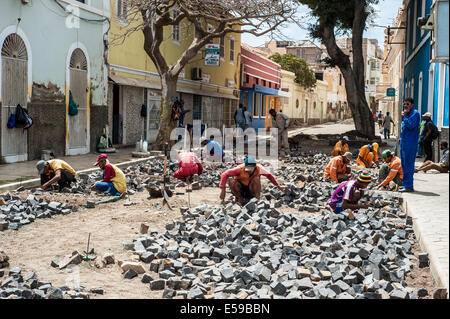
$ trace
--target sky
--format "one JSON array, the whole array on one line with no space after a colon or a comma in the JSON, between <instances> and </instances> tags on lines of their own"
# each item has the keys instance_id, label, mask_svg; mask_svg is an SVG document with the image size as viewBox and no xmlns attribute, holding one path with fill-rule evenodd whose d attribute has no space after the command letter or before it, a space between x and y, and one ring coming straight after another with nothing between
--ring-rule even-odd
<instances>
[{"instance_id":1,"label":"sky","mask_svg":"<svg viewBox=\"0 0 450 319\"><path fill-rule=\"evenodd\" d=\"M403 0L381 0L378 5L375 5L375 10L377 14L375 18L374 24L384 26L393 25L399 8L401 7ZM280 40L290 40L294 41L308 39L308 31L301 28L296 23L291 23L278 30L287 38ZM364 38L377 39L380 46L382 48L384 40L384 28L376 27L369 27L364 34ZM242 42L254 46L263 46L266 41L271 39L268 36L256 37L252 35L244 33L242 36ZM302 6L298 11L299 16L307 16L309 10L306 6Z\"/></svg>"}]
</instances>

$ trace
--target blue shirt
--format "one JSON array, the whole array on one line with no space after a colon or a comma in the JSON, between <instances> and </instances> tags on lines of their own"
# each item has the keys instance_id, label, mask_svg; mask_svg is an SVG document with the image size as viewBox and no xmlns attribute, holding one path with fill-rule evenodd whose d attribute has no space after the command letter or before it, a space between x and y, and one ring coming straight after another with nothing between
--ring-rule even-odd
<instances>
[{"instance_id":1,"label":"blue shirt","mask_svg":"<svg viewBox=\"0 0 450 319\"><path fill-rule=\"evenodd\" d=\"M421 118L420 113L416 109L412 109L409 113L404 115L401 126L401 144L406 143L413 143L417 144L417 141L419 137L419 134Z\"/></svg>"},{"instance_id":2,"label":"blue shirt","mask_svg":"<svg viewBox=\"0 0 450 319\"><path fill-rule=\"evenodd\" d=\"M218 142L214 141L208 141L207 144L207 150L210 151L210 155L218 154L222 154L222 156L225 154L221 146Z\"/></svg>"}]
</instances>

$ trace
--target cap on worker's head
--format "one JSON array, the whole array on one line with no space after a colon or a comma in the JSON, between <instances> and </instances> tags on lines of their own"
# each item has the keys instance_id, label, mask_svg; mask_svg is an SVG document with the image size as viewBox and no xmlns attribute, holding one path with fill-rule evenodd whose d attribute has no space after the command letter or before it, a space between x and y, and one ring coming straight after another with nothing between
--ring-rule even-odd
<instances>
[{"instance_id":1,"label":"cap on worker's head","mask_svg":"<svg viewBox=\"0 0 450 319\"><path fill-rule=\"evenodd\" d=\"M44 172L44 170L47 164L47 162L43 160L41 160L37 162L36 167L39 173L39 175L42 175Z\"/></svg>"},{"instance_id":2,"label":"cap on worker's head","mask_svg":"<svg viewBox=\"0 0 450 319\"><path fill-rule=\"evenodd\" d=\"M390 150L386 150L382 153L382 157L384 158L388 158L386 157L392 156L392 152Z\"/></svg>"},{"instance_id":3,"label":"cap on worker's head","mask_svg":"<svg viewBox=\"0 0 450 319\"><path fill-rule=\"evenodd\" d=\"M349 141L349 137L347 136L343 136L342 140L343 139L344 140Z\"/></svg>"},{"instance_id":4,"label":"cap on worker's head","mask_svg":"<svg viewBox=\"0 0 450 319\"><path fill-rule=\"evenodd\" d=\"M351 152L346 152L343 156L350 162L352 160L353 156Z\"/></svg>"},{"instance_id":5,"label":"cap on worker's head","mask_svg":"<svg viewBox=\"0 0 450 319\"><path fill-rule=\"evenodd\" d=\"M360 173L358 177L357 178L358 181L365 183L370 183L371 181L371 176L369 172L367 171L363 171L365 172Z\"/></svg>"},{"instance_id":6,"label":"cap on worker's head","mask_svg":"<svg viewBox=\"0 0 450 319\"><path fill-rule=\"evenodd\" d=\"M431 118L432 116L433 115L429 112L426 112L426 113L422 115L422 117L426 117Z\"/></svg>"},{"instance_id":7,"label":"cap on worker's head","mask_svg":"<svg viewBox=\"0 0 450 319\"><path fill-rule=\"evenodd\" d=\"M98 165L100 161L108 159L107 158L107 154L100 154L97 158L96 162L95 162L94 166L97 166Z\"/></svg>"},{"instance_id":8,"label":"cap on worker's head","mask_svg":"<svg viewBox=\"0 0 450 319\"><path fill-rule=\"evenodd\" d=\"M379 145L378 143L373 143L372 145L375 151L378 151Z\"/></svg>"},{"instance_id":9,"label":"cap on worker's head","mask_svg":"<svg viewBox=\"0 0 450 319\"><path fill-rule=\"evenodd\" d=\"M249 155L248 155L245 160L245 166L248 167L255 167L256 165L256 160L253 156Z\"/></svg>"}]
</instances>

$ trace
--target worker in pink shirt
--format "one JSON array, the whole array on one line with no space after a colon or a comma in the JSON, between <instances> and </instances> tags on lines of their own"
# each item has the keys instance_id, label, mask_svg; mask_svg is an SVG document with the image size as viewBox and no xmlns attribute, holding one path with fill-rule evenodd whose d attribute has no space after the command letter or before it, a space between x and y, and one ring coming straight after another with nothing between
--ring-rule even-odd
<instances>
[{"instance_id":1,"label":"worker in pink shirt","mask_svg":"<svg viewBox=\"0 0 450 319\"><path fill-rule=\"evenodd\" d=\"M221 191L220 197L223 205L225 202L226 188L226 184L229 177L236 177L230 180L229 185L231 192L236 198L237 202L243 205L249 200L255 197L260 201L261 183L260 179L261 175L265 176L273 184L283 191L285 187L280 186L273 175L261 166L256 164L256 159L252 156L247 156L244 164L232 169L230 169L222 173L220 185Z\"/></svg>"},{"instance_id":2,"label":"worker in pink shirt","mask_svg":"<svg viewBox=\"0 0 450 319\"><path fill-rule=\"evenodd\" d=\"M199 159L195 153L187 151L183 151L178 154L178 163L179 169L173 174L173 178L174 177L181 180L186 181L186 178L190 177L196 174L200 175L203 171L203 167Z\"/></svg>"}]
</instances>

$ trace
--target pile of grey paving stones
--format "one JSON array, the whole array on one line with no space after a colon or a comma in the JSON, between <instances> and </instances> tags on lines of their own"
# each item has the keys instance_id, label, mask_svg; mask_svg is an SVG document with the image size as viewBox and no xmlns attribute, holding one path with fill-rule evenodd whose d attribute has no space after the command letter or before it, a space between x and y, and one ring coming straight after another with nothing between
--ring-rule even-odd
<instances>
[{"instance_id":1,"label":"pile of grey paving stones","mask_svg":"<svg viewBox=\"0 0 450 319\"><path fill-rule=\"evenodd\" d=\"M141 262L148 264L148 271L142 275L141 281L149 285L150 290L163 290L163 298L213 298L248 299L271 298L332 299L418 299L413 289L407 286L405 278L416 262L412 249L414 238L411 218L407 218L399 206L399 200L389 193L389 204L384 206L381 195L375 194L368 196L377 198L379 206L354 212L354 219L346 212L337 215L324 210L321 214L294 214L281 212L274 204L266 200L260 201L253 199L243 207L230 202L225 206L201 205L192 209L183 206L180 210L184 220L168 222L164 234L152 229L123 248L139 253ZM128 274L125 278L137 277Z\"/></svg>"},{"instance_id":2,"label":"pile of grey paving stones","mask_svg":"<svg viewBox=\"0 0 450 319\"><path fill-rule=\"evenodd\" d=\"M49 218L55 215L66 215L79 209L75 206L66 203L54 202L56 201L48 202L41 198L39 198L32 194L29 195L26 200L19 200L21 199L8 193L4 195L0 195L0 198L4 198L5 204L0 207L0 231L11 229L12 230L16 230L25 225L32 223L38 218Z\"/></svg>"}]
</instances>

